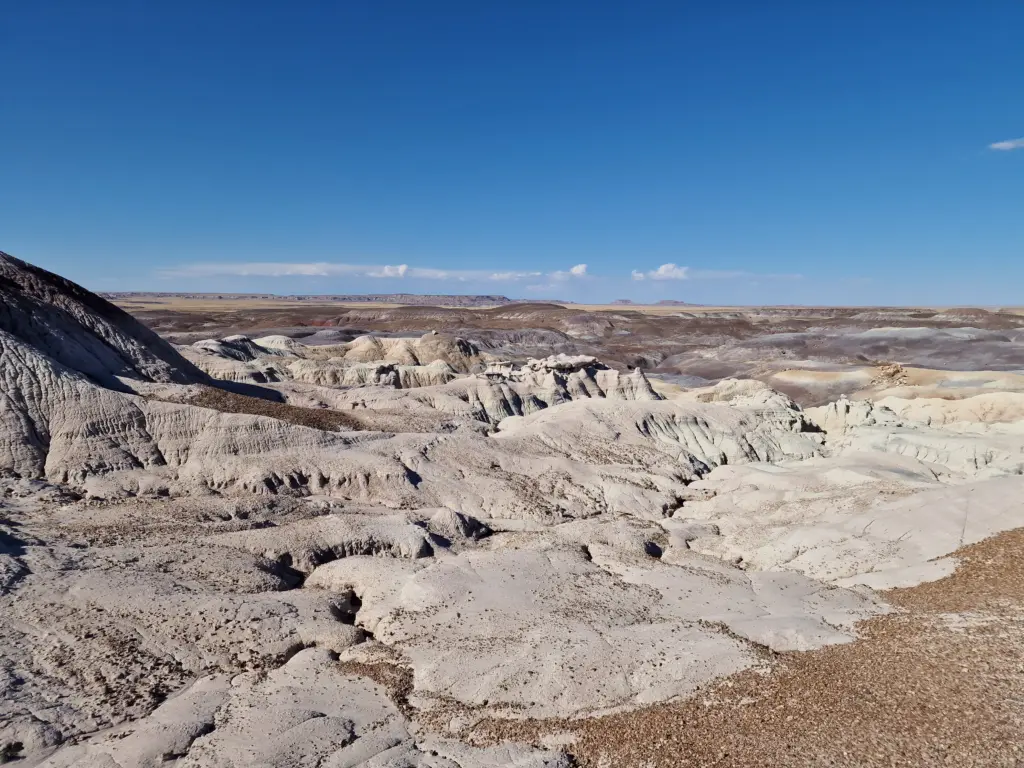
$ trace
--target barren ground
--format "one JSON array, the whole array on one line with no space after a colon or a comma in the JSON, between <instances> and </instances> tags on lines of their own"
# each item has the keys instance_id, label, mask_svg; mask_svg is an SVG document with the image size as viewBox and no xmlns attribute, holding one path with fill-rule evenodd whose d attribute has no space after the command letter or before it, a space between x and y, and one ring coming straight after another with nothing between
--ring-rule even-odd
<instances>
[{"instance_id":1,"label":"barren ground","mask_svg":"<svg viewBox=\"0 0 1024 768\"><path fill-rule=\"evenodd\" d=\"M248 765L443 768L647 768L651 766L1020 766L1024 679L1024 316L1013 311L961 308L595 307L537 302L478 309L234 300L132 300L124 305L153 330L67 280L0 254L0 760L45 768L241 768Z\"/></svg>"},{"instance_id":2,"label":"barren ground","mask_svg":"<svg viewBox=\"0 0 1024 768\"><path fill-rule=\"evenodd\" d=\"M920 586L885 593L898 612L860 623L857 642L811 651L767 654L764 665L714 684L691 699L583 721L482 719L469 715L460 737L483 745L513 739L537 744L567 743L581 766L739 766L900 765L1013 766L1024 760L1024 665L1019 661L1024 650L1024 537L1018 529L956 552L961 564L953 576ZM559 351L598 353L607 359L661 373L710 382L740 372L770 381L775 373L802 371L806 380L821 376L821 386L774 384L812 405L865 387L855 377L842 384L843 373L882 363L925 361L929 372L903 373L924 386L943 381L940 371L973 368L970 345L1003 345L989 360L997 370L1024 369L1024 320L1019 309L897 308L758 308L583 305L505 307L494 310L428 310L393 306L295 307L269 302L247 304L174 302L130 306L139 317L174 339L195 331L199 322L221 329L250 332L269 326L301 338L322 327L352 332L416 333L442 327L473 338L473 331L493 334L521 327L524 335L494 349L513 358L532 348L529 331L556 333ZM393 695L404 703L409 681L386 665L361 669L389 684L396 673ZM463 709L456 707L426 718L438 728ZM964 327L978 332L964 342Z\"/></svg>"}]
</instances>

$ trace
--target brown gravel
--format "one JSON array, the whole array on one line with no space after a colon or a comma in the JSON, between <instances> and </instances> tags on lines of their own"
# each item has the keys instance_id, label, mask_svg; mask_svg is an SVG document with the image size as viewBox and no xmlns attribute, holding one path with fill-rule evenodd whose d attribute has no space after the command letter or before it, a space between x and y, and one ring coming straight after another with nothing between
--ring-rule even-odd
<instances>
[{"instance_id":1,"label":"brown gravel","mask_svg":"<svg viewBox=\"0 0 1024 768\"><path fill-rule=\"evenodd\" d=\"M367 427L358 419L348 413L330 409L304 408L235 393L212 387L203 386L199 389L199 393L188 400L189 404L225 412L265 416L299 425L327 431L348 431L363 430Z\"/></svg>"},{"instance_id":2,"label":"brown gravel","mask_svg":"<svg viewBox=\"0 0 1024 768\"><path fill-rule=\"evenodd\" d=\"M960 551L961 567L950 578L913 588L890 591L886 596L900 612L861 623L858 642L809 652L777 655L771 672L751 670L724 680L693 699L580 722L483 720L462 736L479 744L512 739L540 743L545 735L572 733L576 741L568 749L582 766L609 768L692 766L1024 766L1024 529L1003 534Z\"/></svg>"},{"instance_id":3,"label":"brown gravel","mask_svg":"<svg viewBox=\"0 0 1024 768\"><path fill-rule=\"evenodd\" d=\"M414 712L409 704L408 699L413 691L413 674L411 669L405 665L385 661L371 662L343 661L339 663L338 668L343 673L355 675L367 678L384 688L388 696L400 711L408 717L414 716Z\"/></svg>"},{"instance_id":4,"label":"brown gravel","mask_svg":"<svg viewBox=\"0 0 1024 768\"><path fill-rule=\"evenodd\" d=\"M412 413L396 410L372 409L362 409L358 415L348 411L340 411L327 408L300 407L244 395L213 387L200 386L197 393L184 400L176 399L170 402L186 402L191 405L209 408L223 412L266 416L299 425L327 431L357 431L443 433L452 431L461 425L481 431L486 431L487 425L433 411Z\"/></svg>"}]
</instances>

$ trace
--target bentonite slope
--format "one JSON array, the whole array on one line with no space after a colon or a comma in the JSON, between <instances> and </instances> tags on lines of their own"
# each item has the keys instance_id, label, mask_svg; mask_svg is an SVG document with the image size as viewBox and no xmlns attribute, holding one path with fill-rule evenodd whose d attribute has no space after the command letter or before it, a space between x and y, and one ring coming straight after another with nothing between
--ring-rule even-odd
<instances>
[{"instance_id":1,"label":"bentonite slope","mask_svg":"<svg viewBox=\"0 0 1024 768\"><path fill-rule=\"evenodd\" d=\"M1015 598L954 604L941 615L904 613L912 602L884 590L963 581L956 552L1023 524L1024 412L1012 373L946 376L898 366L876 367L861 387L879 397L842 398L808 410L761 381L733 379L692 389L605 365L595 356L558 354L524 361L502 359L470 334L356 335L317 345L279 335L209 339L182 349L210 378L159 338L79 287L5 256L0 349L0 760L69 768L300 766L475 768L675 764L713 752L719 765L756 765L756 748L714 751L714 740L749 745L762 738L744 715L744 734L709 734L693 725L734 699L771 724L789 704L758 693L736 698L728 690L758 691L826 659L860 660L870 647L889 653L876 628L902 627L901 644L972 650L1015 644ZM761 749L778 765L848 764L824 742L806 739L814 751L796 757L775 741ZM863 765L884 764L907 744L878 725ZM964 688L975 713L991 705L982 688ZM539 308L519 307L501 316L533 323ZM1002 655L996 655L986 674L1007 681ZM980 627L1001 633L999 643L974 636ZM998 722L1019 716L1010 696ZM807 702L822 694L803 676Z\"/></svg>"},{"instance_id":2,"label":"bentonite slope","mask_svg":"<svg viewBox=\"0 0 1024 768\"><path fill-rule=\"evenodd\" d=\"M0 252L0 331L71 369L111 387L116 377L185 384L205 380L204 375L186 361L169 345L123 310L68 280Z\"/></svg>"}]
</instances>

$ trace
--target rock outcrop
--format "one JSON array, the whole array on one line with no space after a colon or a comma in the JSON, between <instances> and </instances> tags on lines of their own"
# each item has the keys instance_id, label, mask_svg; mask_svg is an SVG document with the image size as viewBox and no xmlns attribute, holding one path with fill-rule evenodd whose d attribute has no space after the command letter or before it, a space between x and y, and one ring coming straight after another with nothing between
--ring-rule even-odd
<instances>
[{"instance_id":1,"label":"rock outcrop","mask_svg":"<svg viewBox=\"0 0 1024 768\"><path fill-rule=\"evenodd\" d=\"M186 361L168 344L121 309L70 281L0 252L0 334L5 335L5 350L13 350L15 344L24 345L66 368L77 372L106 387L117 387L117 377L156 382L192 383L205 381L207 377Z\"/></svg>"},{"instance_id":2,"label":"rock outcrop","mask_svg":"<svg viewBox=\"0 0 1024 768\"><path fill-rule=\"evenodd\" d=\"M348 344L344 357L347 361L364 363L380 361L409 366L424 365L438 361L446 363L458 372L466 373L475 365L480 364L482 360L479 349L471 343L462 339L434 332L426 334L419 339L379 337L367 335L357 338Z\"/></svg>"},{"instance_id":3,"label":"rock outcrop","mask_svg":"<svg viewBox=\"0 0 1024 768\"><path fill-rule=\"evenodd\" d=\"M482 356L475 346L459 338L438 334L428 334L418 339L362 336L347 344L324 347L312 347L284 336L269 336L254 340L242 335L203 340L179 348L181 354L215 379L262 384L292 380L327 387L348 387L371 386L406 388L443 384L482 365Z\"/></svg>"}]
</instances>

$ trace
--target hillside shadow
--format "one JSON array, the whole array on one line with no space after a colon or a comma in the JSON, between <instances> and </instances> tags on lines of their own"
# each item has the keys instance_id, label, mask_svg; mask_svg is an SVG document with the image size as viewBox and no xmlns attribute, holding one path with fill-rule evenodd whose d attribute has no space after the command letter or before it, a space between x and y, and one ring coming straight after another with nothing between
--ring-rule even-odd
<instances>
[{"instance_id":1,"label":"hillside shadow","mask_svg":"<svg viewBox=\"0 0 1024 768\"><path fill-rule=\"evenodd\" d=\"M236 395L255 398L276 403L285 403L285 398L281 393L272 389L255 384L240 382L233 382L211 379L208 386Z\"/></svg>"},{"instance_id":2,"label":"hillside shadow","mask_svg":"<svg viewBox=\"0 0 1024 768\"><path fill-rule=\"evenodd\" d=\"M27 542L13 534L11 529L15 529L20 526L16 523L5 518L0 518L0 554L7 555L13 557L21 557L27 552Z\"/></svg>"}]
</instances>

